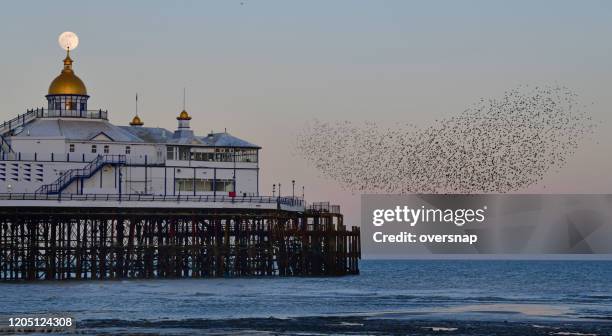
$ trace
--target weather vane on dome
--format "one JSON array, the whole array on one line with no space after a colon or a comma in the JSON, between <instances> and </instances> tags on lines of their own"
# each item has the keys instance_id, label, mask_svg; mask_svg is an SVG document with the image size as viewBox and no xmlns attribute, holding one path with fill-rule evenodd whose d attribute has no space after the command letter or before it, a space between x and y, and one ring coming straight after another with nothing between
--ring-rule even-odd
<instances>
[{"instance_id":1,"label":"weather vane on dome","mask_svg":"<svg viewBox=\"0 0 612 336\"><path fill-rule=\"evenodd\" d=\"M77 47L79 43L79 39L77 35L75 33L71 32L64 32L59 36L58 40L59 44L64 50L68 51L73 50Z\"/></svg>"}]
</instances>

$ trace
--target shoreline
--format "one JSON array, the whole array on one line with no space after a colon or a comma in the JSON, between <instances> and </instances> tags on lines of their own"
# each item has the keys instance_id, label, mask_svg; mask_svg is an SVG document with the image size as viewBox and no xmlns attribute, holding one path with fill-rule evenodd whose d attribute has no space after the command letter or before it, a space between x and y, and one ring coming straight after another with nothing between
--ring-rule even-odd
<instances>
[{"instance_id":1,"label":"shoreline","mask_svg":"<svg viewBox=\"0 0 612 336\"><path fill-rule=\"evenodd\" d=\"M367 335L371 334L386 335L408 334L413 335L502 335L573 335L578 336L612 334L612 318L607 321L574 321L570 322L530 321L503 321L416 319L397 319L371 318L360 316L328 317L319 316L284 319L274 318L208 319L167 320L153 321L129 321L112 319L106 320L85 320L77 324L77 333L88 334L126 332L130 333L147 334L183 335L197 332L199 334L228 334L319 335Z\"/></svg>"}]
</instances>

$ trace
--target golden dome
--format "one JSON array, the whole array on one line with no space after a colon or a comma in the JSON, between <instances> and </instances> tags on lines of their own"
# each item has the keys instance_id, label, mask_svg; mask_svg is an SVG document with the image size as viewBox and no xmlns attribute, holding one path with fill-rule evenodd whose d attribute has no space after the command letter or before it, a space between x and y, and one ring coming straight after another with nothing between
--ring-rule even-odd
<instances>
[{"instance_id":1,"label":"golden dome","mask_svg":"<svg viewBox=\"0 0 612 336\"><path fill-rule=\"evenodd\" d=\"M177 120L190 120L192 119L187 112L188 111L183 110L177 118Z\"/></svg>"},{"instance_id":2,"label":"golden dome","mask_svg":"<svg viewBox=\"0 0 612 336\"><path fill-rule=\"evenodd\" d=\"M55 78L49 86L48 95L87 95L86 87L82 80L73 73L72 66L73 60L69 57L69 52L64 60L64 67L60 75Z\"/></svg>"},{"instance_id":3,"label":"golden dome","mask_svg":"<svg viewBox=\"0 0 612 336\"><path fill-rule=\"evenodd\" d=\"M136 114L130 123L131 126L140 126L144 125L144 121L143 123L141 119L140 119L138 115L137 116Z\"/></svg>"}]
</instances>

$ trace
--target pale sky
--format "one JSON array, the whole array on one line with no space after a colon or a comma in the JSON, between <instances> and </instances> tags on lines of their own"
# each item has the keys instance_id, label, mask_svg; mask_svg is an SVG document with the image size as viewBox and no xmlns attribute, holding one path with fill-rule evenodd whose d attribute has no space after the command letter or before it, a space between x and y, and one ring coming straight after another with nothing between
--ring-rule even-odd
<instances>
[{"instance_id":1,"label":"pale sky","mask_svg":"<svg viewBox=\"0 0 612 336\"><path fill-rule=\"evenodd\" d=\"M371 121L387 124L410 122L424 126L436 119L459 113L477 99L503 95L504 91L522 84L561 84L574 89L589 104L592 115L603 123L598 132L560 172L550 174L542 183L522 192L608 193L612 191L610 144L612 140L612 2L606 1L295 1L228 0L224 1L102 1L13 1L4 3L0 15L0 37L3 46L0 83L0 115L6 120L30 108L44 106L48 85L59 72L64 54L57 44L57 35L66 30L77 32L81 43L72 55L76 73L84 80L91 96L89 107L108 109L111 121L124 126L133 117L135 92L139 92L140 114L146 125L176 129L176 116L182 107L182 88L187 88L187 108L193 116L192 127L199 133L227 128L230 133L262 146L261 163L261 191L270 195L272 183L282 182L284 194L290 193L291 179L297 180L298 189L305 184L308 201L330 200L343 206L347 224L359 223L359 197L340 189L336 183L319 177L309 164L293 154L294 135L309 119Z\"/></svg>"}]
</instances>

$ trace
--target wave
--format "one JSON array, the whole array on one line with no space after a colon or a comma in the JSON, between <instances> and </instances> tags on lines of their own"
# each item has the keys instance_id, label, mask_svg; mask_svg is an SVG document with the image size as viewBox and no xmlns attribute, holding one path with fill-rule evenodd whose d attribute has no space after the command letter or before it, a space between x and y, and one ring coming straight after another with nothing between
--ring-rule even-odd
<instances>
[{"instance_id":1,"label":"wave","mask_svg":"<svg viewBox=\"0 0 612 336\"><path fill-rule=\"evenodd\" d=\"M132 333L147 331L159 334L174 335L196 334L239 334L243 335L254 334L294 335L298 334L319 335L347 334L362 335L368 334L387 335L396 335L399 331L403 334L420 335L430 335L433 330L449 330L465 335L478 335L505 334L509 335L532 334L540 334L538 330L543 328L560 330L560 327L575 333L604 335L612 333L612 323L592 321L554 322L539 321L537 325L526 321L468 321L420 319L401 319L377 318L365 316L315 316L311 317L288 318L284 319L276 318L200 319L168 320L125 320L117 319L95 320L83 320L77 326L78 334L92 334L128 331Z\"/></svg>"}]
</instances>

